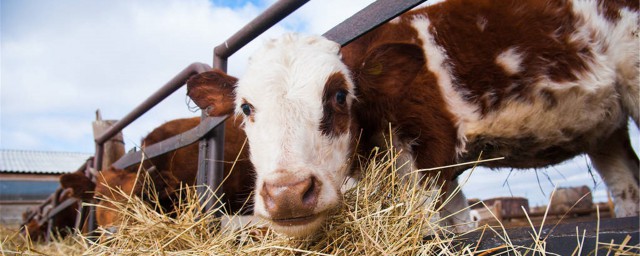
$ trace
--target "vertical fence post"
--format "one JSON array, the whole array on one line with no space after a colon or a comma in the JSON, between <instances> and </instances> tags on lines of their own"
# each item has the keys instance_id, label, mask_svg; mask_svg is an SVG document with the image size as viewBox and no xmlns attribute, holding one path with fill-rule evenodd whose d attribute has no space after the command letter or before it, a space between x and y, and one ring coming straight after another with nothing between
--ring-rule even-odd
<instances>
[{"instance_id":1,"label":"vertical fence post","mask_svg":"<svg viewBox=\"0 0 640 256\"><path fill-rule=\"evenodd\" d=\"M206 187L201 186L197 189L203 203L206 203L203 210L206 212L221 206L223 202L222 197L224 193L222 186L222 182L224 174L224 123L221 123L199 143L199 159L197 181L199 185L205 184L215 192L211 201L206 201L211 195L206 194ZM218 61L214 61L213 66L226 72L226 60ZM213 214L218 217L222 216L222 211L217 211ZM206 112L202 111L202 119L206 118Z\"/></svg>"},{"instance_id":2,"label":"vertical fence post","mask_svg":"<svg viewBox=\"0 0 640 256\"><path fill-rule=\"evenodd\" d=\"M105 142L99 142L98 139L115 124L118 120L102 120L100 110L96 110L96 120L92 124L94 139L96 142L96 149L94 159L93 166L86 168L92 168L97 171L99 171L109 167L114 162L123 156L125 151L122 132L120 130ZM85 206L88 209L80 211L79 219L75 223L79 226L85 224L88 232L92 232L96 229L95 206ZM94 199L89 202L94 204Z\"/></svg>"},{"instance_id":3,"label":"vertical fence post","mask_svg":"<svg viewBox=\"0 0 640 256\"><path fill-rule=\"evenodd\" d=\"M122 132L118 132L112 137L103 144L103 151L101 157L101 164L97 170L102 170L106 169L111 166L114 162L122 157L125 153L125 148L123 140L123 136ZM96 120L92 124L94 138L97 138L117 122L117 120L103 120L101 116L100 110L96 110Z\"/></svg>"}]
</instances>

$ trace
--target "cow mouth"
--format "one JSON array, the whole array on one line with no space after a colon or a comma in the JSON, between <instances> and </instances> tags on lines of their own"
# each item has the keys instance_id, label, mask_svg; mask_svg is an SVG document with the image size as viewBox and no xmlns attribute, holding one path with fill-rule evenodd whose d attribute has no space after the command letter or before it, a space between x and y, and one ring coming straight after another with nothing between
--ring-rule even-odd
<instances>
[{"instance_id":1,"label":"cow mouth","mask_svg":"<svg viewBox=\"0 0 640 256\"><path fill-rule=\"evenodd\" d=\"M306 225L313 222L314 221L320 217L320 214L311 214L313 215L309 215L297 217L285 218L271 219L271 222L281 226L295 226Z\"/></svg>"}]
</instances>

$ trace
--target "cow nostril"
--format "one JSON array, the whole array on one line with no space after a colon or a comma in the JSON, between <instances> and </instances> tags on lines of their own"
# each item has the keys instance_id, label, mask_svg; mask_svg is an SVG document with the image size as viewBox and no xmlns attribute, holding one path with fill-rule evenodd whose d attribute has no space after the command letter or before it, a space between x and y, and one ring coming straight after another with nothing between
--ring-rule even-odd
<instances>
[{"instance_id":1,"label":"cow nostril","mask_svg":"<svg viewBox=\"0 0 640 256\"><path fill-rule=\"evenodd\" d=\"M315 206L316 202L317 202L318 192L316 183L316 179L312 177L310 179L308 187L304 193L302 197L302 201L303 205L306 205Z\"/></svg>"}]
</instances>

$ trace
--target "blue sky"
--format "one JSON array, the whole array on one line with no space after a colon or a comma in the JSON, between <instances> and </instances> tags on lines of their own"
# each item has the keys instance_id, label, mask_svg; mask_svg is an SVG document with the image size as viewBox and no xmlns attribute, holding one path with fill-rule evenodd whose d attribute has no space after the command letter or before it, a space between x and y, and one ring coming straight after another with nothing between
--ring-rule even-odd
<instances>
[{"instance_id":1,"label":"blue sky","mask_svg":"<svg viewBox=\"0 0 640 256\"><path fill-rule=\"evenodd\" d=\"M210 63L213 49L276 0L253 0L231 1L211 0L103 1L63 0L1 0L0 8L0 149L15 149L81 152L93 152L91 124L96 109L100 108L105 119L121 118L191 62ZM294 30L305 33L321 34L370 3L373 0L315 0L308 3L294 14L240 51L229 59L229 73L241 77L248 57L265 38L275 37L285 32ZM553 186L544 175L540 175L540 185L532 171L516 171L508 177L511 191L503 185L508 173L478 169L465 189L469 197L507 196L511 193L532 198L533 204L542 204ZM123 134L128 148L135 146L146 133L168 120L199 115L189 110L185 90L181 89L126 129ZM564 165L542 171L548 173L555 184L565 185L586 184L593 188L593 182L586 171L586 160L580 157ZM633 126L636 151L638 147L637 130ZM597 193L603 195L603 186L599 184Z\"/></svg>"},{"instance_id":2,"label":"blue sky","mask_svg":"<svg viewBox=\"0 0 640 256\"><path fill-rule=\"evenodd\" d=\"M210 0L210 2L217 6L222 6L232 8L232 9L241 8L249 3L253 5L263 7L268 6L268 2L267 1L259 0L239 0L235 1L231 0Z\"/></svg>"}]
</instances>

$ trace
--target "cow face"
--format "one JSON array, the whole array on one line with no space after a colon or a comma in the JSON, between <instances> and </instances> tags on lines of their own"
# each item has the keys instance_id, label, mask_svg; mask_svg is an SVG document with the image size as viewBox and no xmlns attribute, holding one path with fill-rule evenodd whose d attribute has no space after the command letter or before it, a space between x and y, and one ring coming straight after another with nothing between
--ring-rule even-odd
<instances>
[{"instance_id":1,"label":"cow face","mask_svg":"<svg viewBox=\"0 0 640 256\"><path fill-rule=\"evenodd\" d=\"M245 119L243 125L251 150L249 158L257 171L254 213L271 222L276 230L295 236L306 234L320 226L329 210L335 208L340 199L340 188L347 174L353 136L350 109L354 99L354 89L348 69L339 59L339 45L320 37L301 38L292 35L270 42L252 57L245 77L236 83L236 79L217 71L202 74L189 80L189 94L197 105L208 109L210 115L229 114L233 109Z\"/></svg>"},{"instance_id":2,"label":"cow face","mask_svg":"<svg viewBox=\"0 0 640 256\"><path fill-rule=\"evenodd\" d=\"M286 35L280 39L270 41L250 59L246 74L239 80L218 70L203 73L188 80L188 93L195 103L210 115L216 116L234 113L244 118L244 127L250 147L250 159L256 170L256 183L254 213L270 222L277 231L294 236L303 236L317 229L322 223L329 211L337 206L341 198L340 189L350 169L350 158L353 153L356 138L359 132L357 122L354 117L354 106L357 101L355 83L351 77L352 72L365 81L380 83L381 93L386 97L395 97L400 94L401 84L413 78L424 62L421 50L410 45L387 45L378 47L352 71L343 63L340 54L340 45L319 36L303 37L295 35ZM387 54L401 52L421 61L418 65L397 62L406 58L392 58ZM411 70L411 74L399 74L396 70ZM389 63L397 69L392 71L384 66ZM386 73L396 77L382 76Z\"/></svg>"}]
</instances>

